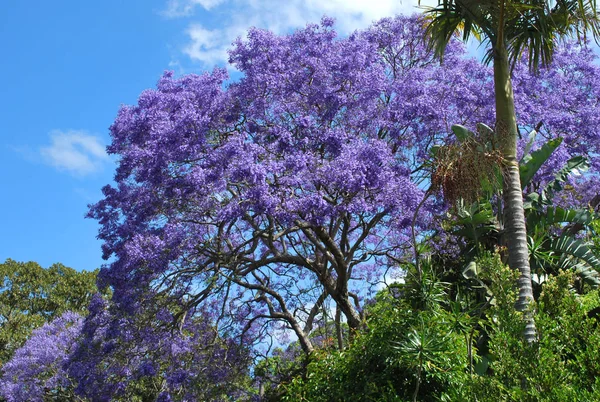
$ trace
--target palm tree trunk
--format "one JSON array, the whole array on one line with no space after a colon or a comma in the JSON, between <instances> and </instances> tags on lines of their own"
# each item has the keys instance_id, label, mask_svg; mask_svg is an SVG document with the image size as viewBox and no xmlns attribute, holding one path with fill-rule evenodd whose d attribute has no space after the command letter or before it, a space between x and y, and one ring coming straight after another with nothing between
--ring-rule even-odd
<instances>
[{"instance_id":1,"label":"palm tree trunk","mask_svg":"<svg viewBox=\"0 0 600 402\"><path fill-rule=\"evenodd\" d=\"M518 281L519 296L516 305L517 310L525 313L526 326L524 334L525 340L529 343L536 342L536 327L529 307L533 299L533 293L529 261L527 237L521 185L517 155L517 127L513 92L507 50L500 34L494 49L494 75L496 114L496 125L501 147L506 163L504 167L504 186L503 190L504 206L505 234L507 241L509 260L509 266L520 273Z\"/></svg>"}]
</instances>

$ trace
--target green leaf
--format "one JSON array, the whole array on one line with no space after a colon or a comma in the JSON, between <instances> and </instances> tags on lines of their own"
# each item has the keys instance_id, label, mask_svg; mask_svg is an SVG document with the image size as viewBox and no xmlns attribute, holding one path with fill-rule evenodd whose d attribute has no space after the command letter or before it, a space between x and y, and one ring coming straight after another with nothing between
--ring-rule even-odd
<instances>
[{"instance_id":1,"label":"green leaf","mask_svg":"<svg viewBox=\"0 0 600 402\"><path fill-rule=\"evenodd\" d=\"M454 133L459 141L462 142L474 136L474 133L467 128L461 125L453 125L451 128Z\"/></svg>"},{"instance_id":2,"label":"green leaf","mask_svg":"<svg viewBox=\"0 0 600 402\"><path fill-rule=\"evenodd\" d=\"M494 130L485 124L483 123L477 123L476 128L477 126L477 129L480 134L489 138L491 138L495 136L495 134Z\"/></svg>"},{"instance_id":3,"label":"green leaf","mask_svg":"<svg viewBox=\"0 0 600 402\"><path fill-rule=\"evenodd\" d=\"M588 160L582 156L578 156L568 160L566 165L555 175L555 179L549 182L542 191L540 200L540 204L551 205L551 201L555 193L562 190L564 184L570 175L579 175L588 170L590 166Z\"/></svg>"},{"instance_id":4,"label":"green leaf","mask_svg":"<svg viewBox=\"0 0 600 402\"><path fill-rule=\"evenodd\" d=\"M600 270L600 260L592 251L585 242L567 235L564 235L551 241L550 248L556 252L560 252L564 255L570 256L579 260L585 264L578 263L573 266L588 282L593 282L600 286L600 279L598 273Z\"/></svg>"},{"instance_id":5,"label":"green leaf","mask_svg":"<svg viewBox=\"0 0 600 402\"><path fill-rule=\"evenodd\" d=\"M600 274L595 270L588 265L584 263L579 263L575 264L571 264L564 267L565 268L570 268L579 274L584 281L590 285L593 289L600 287ZM570 261L566 261L567 263Z\"/></svg>"},{"instance_id":6,"label":"green leaf","mask_svg":"<svg viewBox=\"0 0 600 402\"><path fill-rule=\"evenodd\" d=\"M579 175L587 171L590 166L589 161L585 157L581 156L577 156L568 160L566 165L557 172L555 176L555 180L549 183L547 187L549 186L556 187L554 183L561 184L565 182L570 175ZM562 185L561 187L556 189L561 189Z\"/></svg>"},{"instance_id":7,"label":"green leaf","mask_svg":"<svg viewBox=\"0 0 600 402\"><path fill-rule=\"evenodd\" d=\"M457 224L464 225L475 225L494 222L494 213L491 205L488 200L483 202L476 202L468 206L462 205L462 204L458 206L457 214L460 218L457 222Z\"/></svg>"},{"instance_id":8,"label":"green leaf","mask_svg":"<svg viewBox=\"0 0 600 402\"><path fill-rule=\"evenodd\" d=\"M530 183L536 173L558 147L562 142L562 138L557 138L549 141L539 149L531 153L524 156L521 161L520 168L521 185L523 189Z\"/></svg>"},{"instance_id":9,"label":"green leaf","mask_svg":"<svg viewBox=\"0 0 600 402\"><path fill-rule=\"evenodd\" d=\"M555 239L551 243L550 248L557 252L571 255L586 262L592 267L597 270L600 270L600 261L588 247L586 243L580 239L576 239L568 235L564 235Z\"/></svg>"},{"instance_id":10,"label":"green leaf","mask_svg":"<svg viewBox=\"0 0 600 402\"><path fill-rule=\"evenodd\" d=\"M441 147L436 145L434 146L432 146L429 151L430 155L435 158L437 155Z\"/></svg>"},{"instance_id":11,"label":"green leaf","mask_svg":"<svg viewBox=\"0 0 600 402\"><path fill-rule=\"evenodd\" d=\"M488 356L490 355L483 355L480 361L476 363L474 369L476 374L483 376L486 374L491 361L491 360Z\"/></svg>"},{"instance_id":12,"label":"green leaf","mask_svg":"<svg viewBox=\"0 0 600 402\"><path fill-rule=\"evenodd\" d=\"M528 194L527 194L524 199L524 208L525 210L529 210L533 209L539 205L540 201L540 195L537 193L533 192Z\"/></svg>"},{"instance_id":13,"label":"green leaf","mask_svg":"<svg viewBox=\"0 0 600 402\"><path fill-rule=\"evenodd\" d=\"M528 213L527 220L528 227L535 227L544 230L555 224L562 223L571 223L580 224L588 227L596 217L596 215L590 211L581 209L564 209L560 207L555 207L549 206L544 213Z\"/></svg>"}]
</instances>

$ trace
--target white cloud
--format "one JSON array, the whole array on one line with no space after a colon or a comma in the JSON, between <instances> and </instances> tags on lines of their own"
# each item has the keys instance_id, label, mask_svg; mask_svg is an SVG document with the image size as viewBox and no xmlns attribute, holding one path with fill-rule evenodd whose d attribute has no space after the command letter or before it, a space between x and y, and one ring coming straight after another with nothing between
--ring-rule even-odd
<instances>
[{"instance_id":1,"label":"white cloud","mask_svg":"<svg viewBox=\"0 0 600 402\"><path fill-rule=\"evenodd\" d=\"M50 133L51 141L51 145L40 148L40 153L44 161L52 166L78 176L84 176L99 171L106 162L110 160L99 138L84 131L76 131L72 130L64 132L59 130L55 130Z\"/></svg>"},{"instance_id":2,"label":"white cloud","mask_svg":"<svg viewBox=\"0 0 600 402\"><path fill-rule=\"evenodd\" d=\"M187 31L189 42L183 49L184 53L192 59L201 63L206 68L211 68L216 64L225 65L228 59L227 50L235 38L244 35L250 26L268 29L279 35L304 26L308 23L318 23L324 14L336 19L336 30L343 35L348 34L357 29L365 28L381 18L398 14L411 14L422 11L418 7L418 0L261 0L169 0L168 7L175 5L178 12L171 15L191 15L199 4L205 9L204 14L217 28L211 28L197 24L191 24ZM430 6L438 3L434 0L421 1L421 6Z\"/></svg>"},{"instance_id":3,"label":"white cloud","mask_svg":"<svg viewBox=\"0 0 600 402\"><path fill-rule=\"evenodd\" d=\"M189 16L193 14L197 6L200 6L206 10L209 10L227 1L228 0L169 0L167 4L166 9L162 11L163 15L169 18L175 18L180 17Z\"/></svg>"},{"instance_id":4,"label":"white cloud","mask_svg":"<svg viewBox=\"0 0 600 402\"><path fill-rule=\"evenodd\" d=\"M224 64L228 57L227 50L229 43L221 30L208 30L199 25L195 24L188 28L187 33L190 39L190 43L184 47L183 52L192 59L199 61L209 68L217 64Z\"/></svg>"}]
</instances>

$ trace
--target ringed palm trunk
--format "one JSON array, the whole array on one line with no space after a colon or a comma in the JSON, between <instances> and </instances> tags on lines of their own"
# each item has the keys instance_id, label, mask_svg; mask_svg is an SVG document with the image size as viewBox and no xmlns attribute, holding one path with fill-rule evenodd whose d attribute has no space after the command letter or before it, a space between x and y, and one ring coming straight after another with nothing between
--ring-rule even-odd
<instances>
[{"instance_id":1,"label":"ringed palm trunk","mask_svg":"<svg viewBox=\"0 0 600 402\"><path fill-rule=\"evenodd\" d=\"M504 224L508 247L509 265L512 269L519 271L518 287L519 295L516 305L517 310L525 313L526 326L523 338L529 343L536 342L536 328L529 306L534 299L529 261L527 237L522 193L517 155L517 126L513 92L507 50L500 37L495 47L494 60L494 77L496 112L496 123L500 141L501 150L505 159L503 195L504 203Z\"/></svg>"}]
</instances>

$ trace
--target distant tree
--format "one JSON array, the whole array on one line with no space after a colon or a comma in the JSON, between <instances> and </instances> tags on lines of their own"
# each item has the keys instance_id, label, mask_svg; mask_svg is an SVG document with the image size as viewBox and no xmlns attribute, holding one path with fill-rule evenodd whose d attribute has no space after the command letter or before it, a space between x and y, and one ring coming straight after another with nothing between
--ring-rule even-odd
<instances>
[{"instance_id":1,"label":"distant tree","mask_svg":"<svg viewBox=\"0 0 600 402\"><path fill-rule=\"evenodd\" d=\"M9 259L0 265L0 277L2 281L0 285L0 365L5 363L12 355L14 351L22 345L31 333L33 329L37 328L68 311L84 313L92 295L97 292L96 283L97 272L76 271L61 264L55 264L46 269L34 262L21 263Z\"/></svg>"},{"instance_id":2,"label":"distant tree","mask_svg":"<svg viewBox=\"0 0 600 402\"><path fill-rule=\"evenodd\" d=\"M3 367L3 374L0 380L0 394L9 402L41 401L48 400L79 400L74 395L75 385L63 368L77 343L83 323L83 318L77 313L67 312L62 315L34 330L31 336L25 343Z\"/></svg>"},{"instance_id":3,"label":"distant tree","mask_svg":"<svg viewBox=\"0 0 600 402\"><path fill-rule=\"evenodd\" d=\"M232 400L248 389L245 382L250 362L248 349L232 338L219 334L218 328L211 326L207 319L202 319L200 314L196 314L196 318L187 320L174 329L171 325L173 321L173 314L166 309L148 308L145 313L132 316L114 309L113 305L96 295L90 304L89 313L82 325L80 339L65 367L68 377L74 380L76 394L94 401L156 401L209 401Z\"/></svg>"},{"instance_id":4,"label":"distant tree","mask_svg":"<svg viewBox=\"0 0 600 402\"><path fill-rule=\"evenodd\" d=\"M188 322L175 331L168 325L173 317L165 310L154 316L112 316L110 304L98 294L91 301L87 318L69 311L35 330L25 343L4 366L0 384L0 394L9 402L24 402L52 400L63 401L151 401L230 400L248 390L245 380L249 364L248 351L231 340L220 337L216 330L205 322Z\"/></svg>"}]
</instances>

